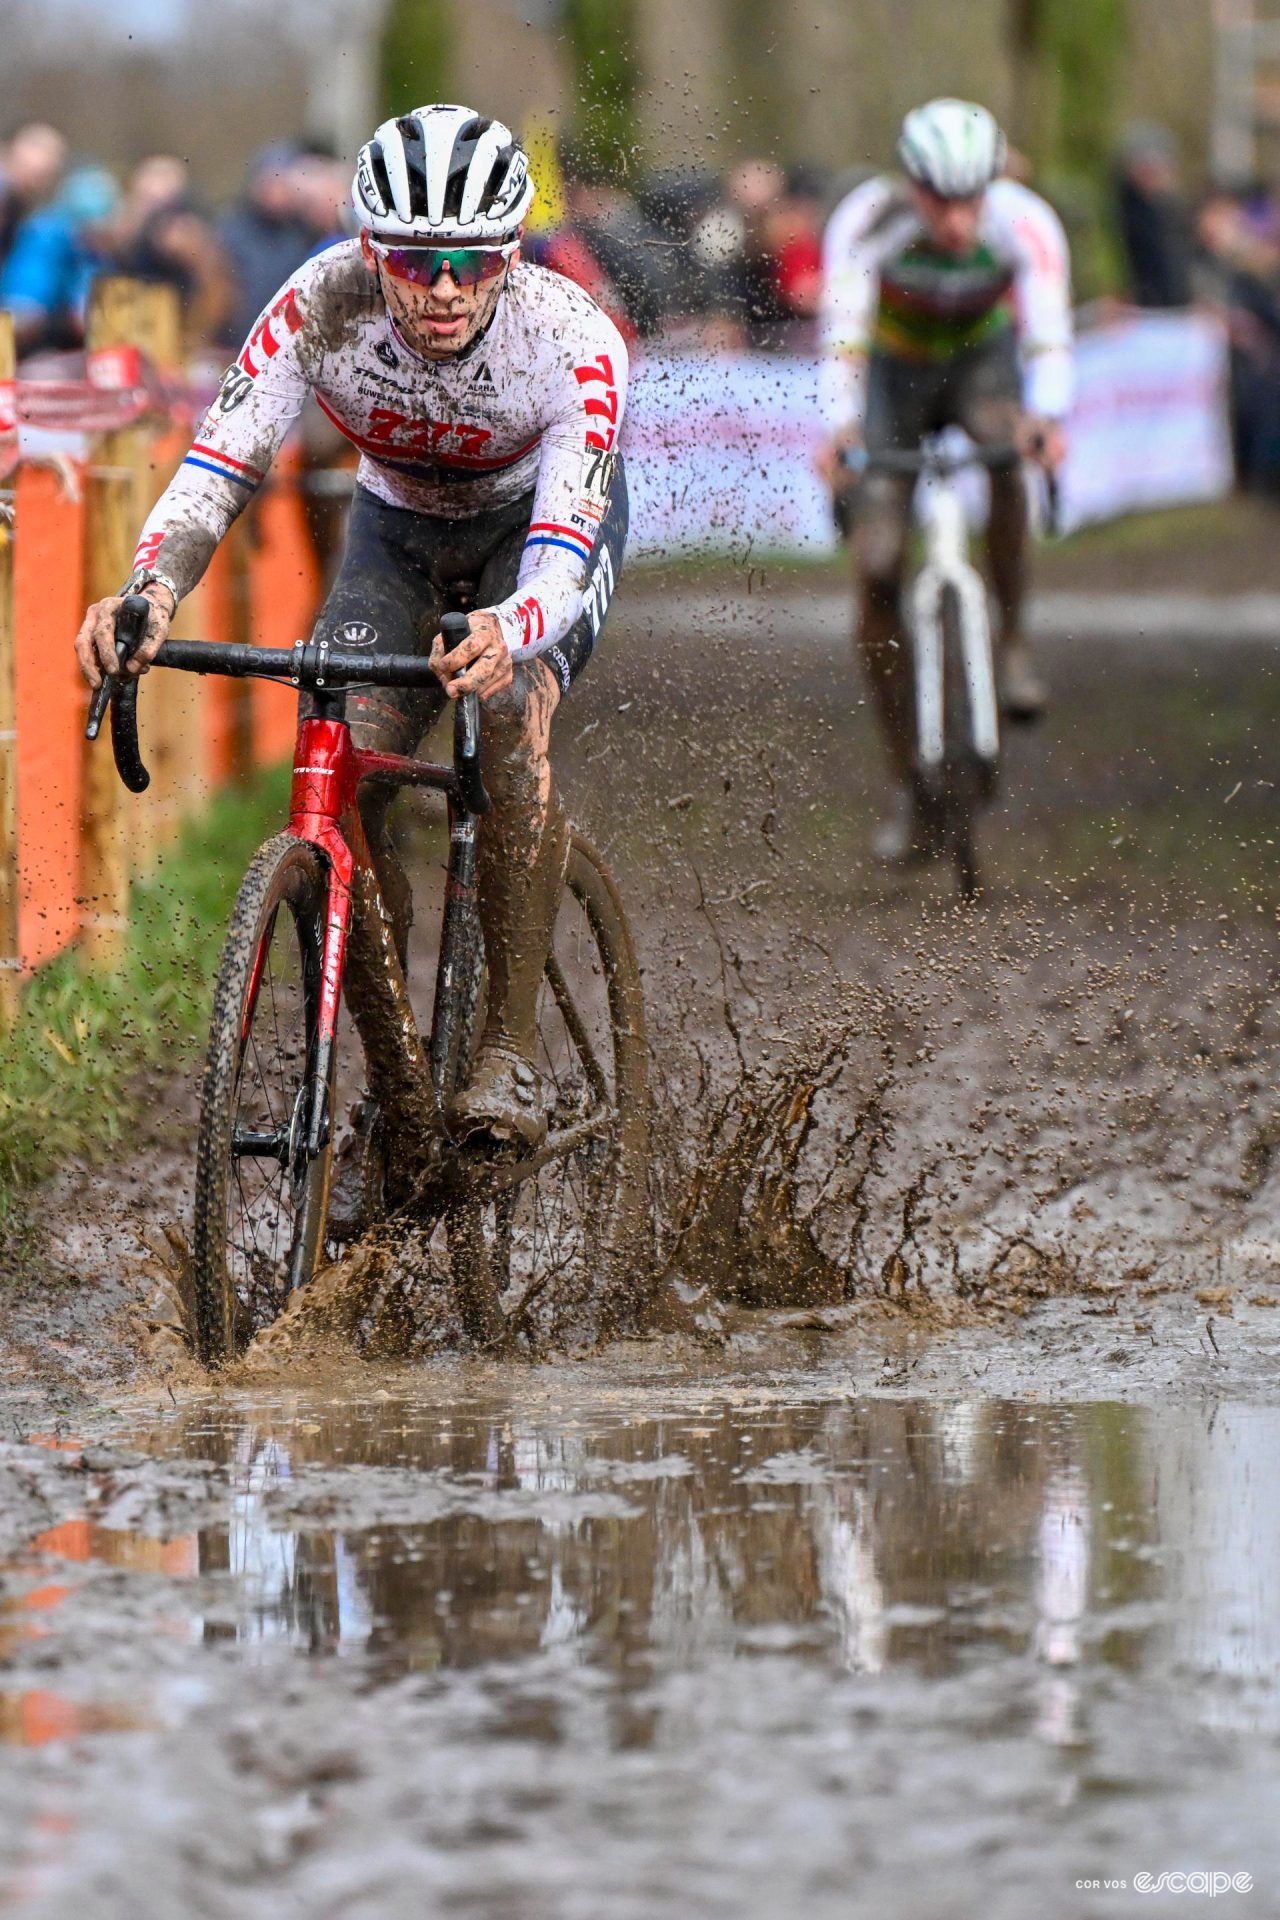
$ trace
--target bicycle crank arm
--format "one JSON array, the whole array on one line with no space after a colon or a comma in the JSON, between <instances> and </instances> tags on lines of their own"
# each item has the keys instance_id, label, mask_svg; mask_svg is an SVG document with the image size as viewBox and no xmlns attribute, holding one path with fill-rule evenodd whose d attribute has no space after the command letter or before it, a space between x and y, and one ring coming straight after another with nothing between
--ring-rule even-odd
<instances>
[{"instance_id":1,"label":"bicycle crank arm","mask_svg":"<svg viewBox=\"0 0 1280 1920\"><path fill-rule=\"evenodd\" d=\"M549 1134L542 1146L530 1154L506 1161L480 1160L474 1165L447 1172L443 1182L451 1198L485 1197L515 1186L532 1177L553 1161L566 1156L578 1147L608 1131L617 1117L611 1110L601 1107L571 1126Z\"/></svg>"},{"instance_id":2,"label":"bicycle crank arm","mask_svg":"<svg viewBox=\"0 0 1280 1920\"><path fill-rule=\"evenodd\" d=\"M440 1147L448 1157L419 1176L413 1197L397 1211L437 1213L453 1204L484 1200L533 1178L547 1165L611 1130L618 1117L612 1109L601 1106L573 1125L551 1133L540 1148L529 1154L504 1160L491 1157L481 1151L451 1148L440 1142Z\"/></svg>"}]
</instances>

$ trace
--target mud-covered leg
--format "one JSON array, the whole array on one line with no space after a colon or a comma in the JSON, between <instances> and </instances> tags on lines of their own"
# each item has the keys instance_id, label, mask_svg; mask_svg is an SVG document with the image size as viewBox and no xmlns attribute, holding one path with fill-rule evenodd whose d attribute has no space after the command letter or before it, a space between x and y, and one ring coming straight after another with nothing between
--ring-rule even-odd
<instances>
[{"instance_id":1,"label":"mud-covered leg","mask_svg":"<svg viewBox=\"0 0 1280 1920\"><path fill-rule=\"evenodd\" d=\"M876 705L891 771L900 783L909 784L912 769L914 704L909 652L902 626L901 598L911 494L910 481L895 476L875 474L863 482L854 545L860 582L860 609L857 639L863 667Z\"/></svg>"},{"instance_id":2,"label":"mud-covered leg","mask_svg":"<svg viewBox=\"0 0 1280 1920\"><path fill-rule=\"evenodd\" d=\"M482 765L492 805L478 829L477 894L488 974L487 1012L481 1043L467 1086L449 1105L450 1127L461 1137L477 1135L534 1146L546 1135L546 1118L540 1079L534 1064L537 1000L563 887L569 847L569 824L555 787L549 759L550 724L561 695L553 671L538 660L517 665L512 686L483 706Z\"/></svg>"},{"instance_id":3,"label":"mud-covered leg","mask_svg":"<svg viewBox=\"0 0 1280 1920\"><path fill-rule=\"evenodd\" d=\"M376 886L363 863L358 860L343 992L364 1051L367 1077L366 1094L385 1121L383 1132L395 1143L396 1166L387 1169L394 1181L409 1178L440 1127L429 1067L405 984L409 935L413 917L412 889L392 838L388 815L397 790L371 782L362 787L359 798L360 823L368 845ZM409 752L431 719L431 711L382 703L380 694L353 695L349 710L355 746L392 752ZM344 1215L356 1220L362 1210L362 1148L357 1139L346 1155L340 1150L337 1182Z\"/></svg>"},{"instance_id":4,"label":"mud-covered leg","mask_svg":"<svg viewBox=\"0 0 1280 1920\"><path fill-rule=\"evenodd\" d=\"M1046 703L1046 690L1034 667L1022 625L1027 572L1028 508L1021 463L1016 459L990 472L990 501L986 535L987 565L1000 619L995 654L1002 708L1009 717L1021 720L1038 719ZM1000 347L977 358L966 383L960 410L962 424L979 444L1008 445L1016 440L1021 416L1020 377L1013 352Z\"/></svg>"},{"instance_id":5,"label":"mud-covered leg","mask_svg":"<svg viewBox=\"0 0 1280 1920\"><path fill-rule=\"evenodd\" d=\"M987 532L987 561L999 615L997 667L1002 707L1009 717L1022 720L1038 719L1046 703L1046 691L1034 665L1021 624L1026 583L1028 522L1026 489L1020 467L1000 468L991 473L990 507Z\"/></svg>"},{"instance_id":6,"label":"mud-covered leg","mask_svg":"<svg viewBox=\"0 0 1280 1920\"><path fill-rule=\"evenodd\" d=\"M910 650L904 629L901 601L911 497L911 481L900 476L873 474L862 485L854 543L860 581L857 643L864 674L874 700L891 773L901 790L897 809L878 827L873 844L877 857L895 863L924 857L927 839L916 809L913 777L915 737L914 700Z\"/></svg>"}]
</instances>

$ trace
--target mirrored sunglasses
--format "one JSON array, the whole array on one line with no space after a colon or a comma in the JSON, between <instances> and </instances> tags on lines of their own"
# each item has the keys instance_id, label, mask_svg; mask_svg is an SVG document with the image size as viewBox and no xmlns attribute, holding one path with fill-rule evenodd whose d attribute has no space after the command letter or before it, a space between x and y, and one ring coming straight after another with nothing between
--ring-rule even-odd
<instances>
[{"instance_id":1,"label":"mirrored sunglasses","mask_svg":"<svg viewBox=\"0 0 1280 1920\"><path fill-rule=\"evenodd\" d=\"M496 276L516 251L519 243L515 241L496 248L466 248L389 247L374 242L375 254L393 277L429 289L446 267L458 288L468 289Z\"/></svg>"}]
</instances>

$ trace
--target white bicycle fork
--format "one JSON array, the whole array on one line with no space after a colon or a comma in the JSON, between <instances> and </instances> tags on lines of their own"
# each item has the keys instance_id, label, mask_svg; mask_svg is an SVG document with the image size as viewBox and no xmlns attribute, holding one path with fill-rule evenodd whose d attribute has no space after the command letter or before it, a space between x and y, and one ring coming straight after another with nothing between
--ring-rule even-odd
<instances>
[{"instance_id":1,"label":"white bicycle fork","mask_svg":"<svg viewBox=\"0 0 1280 1920\"><path fill-rule=\"evenodd\" d=\"M988 602L984 581L969 559L968 526L959 487L948 477L937 476L921 489L918 515L925 541L925 560L911 592L911 622L913 634L918 756L922 772L940 770L944 760L946 731L943 608L946 588L953 588L959 612L958 630L968 697L972 750L979 759L994 767L999 749L998 717Z\"/></svg>"}]
</instances>

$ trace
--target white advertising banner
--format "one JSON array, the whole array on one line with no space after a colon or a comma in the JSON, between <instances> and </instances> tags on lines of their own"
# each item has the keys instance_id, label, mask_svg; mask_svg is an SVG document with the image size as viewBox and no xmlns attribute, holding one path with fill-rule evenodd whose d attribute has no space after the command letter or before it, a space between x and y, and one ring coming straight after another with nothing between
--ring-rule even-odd
<instances>
[{"instance_id":1,"label":"white advertising banner","mask_svg":"<svg viewBox=\"0 0 1280 1920\"><path fill-rule=\"evenodd\" d=\"M637 360L633 367L624 440L631 496L631 558L695 552L789 554L832 552L836 544L826 492L813 465L823 435L815 358L742 353L711 356L655 354ZM1233 484L1226 406L1227 349L1221 329L1208 317L1184 312L1126 318L1086 332L1077 342L1077 401L1070 425L1070 455L1061 481L1063 530L1143 509L1222 497Z\"/></svg>"},{"instance_id":2,"label":"white advertising banner","mask_svg":"<svg viewBox=\"0 0 1280 1920\"><path fill-rule=\"evenodd\" d=\"M1070 452L1061 484L1064 528L1147 509L1223 497L1234 483L1227 405L1227 344L1221 327L1208 316L1190 313L1148 313L1081 333L1076 348L1077 394L1070 425Z\"/></svg>"}]
</instances>

